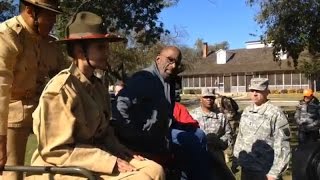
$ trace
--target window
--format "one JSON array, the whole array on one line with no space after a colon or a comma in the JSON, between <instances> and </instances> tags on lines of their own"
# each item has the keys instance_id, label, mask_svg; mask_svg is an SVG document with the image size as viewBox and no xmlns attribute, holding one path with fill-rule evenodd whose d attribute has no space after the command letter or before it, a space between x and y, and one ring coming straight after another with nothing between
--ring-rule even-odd
<instances>
[{"instance_id":1,"label":"window","mask_svg":"<svg viewBox=\"0 0 320 180\"><path fill-rule=\"evenodd\" d=\"M301 76L301 84L308 84L308 80L303 73Z\"/></svg>"},{"instance_id":2,"label":"window","mask_svg":"<svg viewBox=\"0 0 320 180\"><path fill-rule=\"evenodd\" d=\"M194 87L194 77L189 77L189 87Z\"/></svg>"},{"instance_id":3,"label":"window","mask_svg":"<svg viewBox=\"0 0 320 180\"><path fill-rule=\"evenodd\" d=\"M237 86L237 76L236 75L232 75L232 86Z\"/></svg>"},{"instance_id":4,"label":"window","mask_svg":"<svg viewBox=\"0 0 320 180\"><path fill-rule=\"evenodd\" d=\"M182 82L182 86L184 87L188 87L188 80L191 78L187 77L183 77Z\"/></svg>"},{"instance_id":5,"label":"window","mask_svg":"<svg viewBox=\"0 0 320 180\"><path fill-rule=\"evenodd\" d=\"M201 87L205 87L206 86L205 83L206 76L200 76L200 80L201 84L200 85Z\"/></svg>"},{"instance_id":6,"label":"window","mask_svg":"<svg viewBox=\"0 0 320 180\"><path fill-rule=\"evenodd\" d=\"M291 85L291 72L289 75L289 73L285 73L287 74L284 74L284 84L287 85Z\"/></svg>"},{"instance_id":7,"label":"window","mask_svg":"<svg viewBox=\"0 0 320 180\"><path fill-rule=\"evenodd\" d=\"M212 87L211 82L211 75L207 75L209 76L206 76L206 87Z\"/></svg>"},{"instance_id":8,"label":"window","mask_svg":"<svg viewBox=\"0 0 320 180\"><path fill-rule=\"evenodd\" d=\"M266 73L261 73L260 76L260 78L267 78L268 77Z\"/></svg>"},{"instance_id":9,"label":"window","mask_svg":"<svg viewBox=\"0 0 320 180\"><path fill-rule=\"evenodd\" d=\"M215 87L213 86L218 86L219 82L218 83L218 78L216 76L212 76L212 86Z\"/></svg>"},{"instance_id":10,"label":"window","mask_svg":"<svg viewBox=\"0 0 320 180\"><path fill-rule=\"evenodd\" d=\"M199 87L199 76L194 76L194 87Z\"/></svg>"},{"instance_id":11,"label":"window","mask_svg":"<svg viewBox=\"0 0 320 180\"><path fill-rule=\"evenodd\" d=\"M295 85L300 85L300 74L298 73L293 73L292 76L292 84Z\"/></svg>"},{"instance_id":12,"label":"window","mask_svg":"<svg viewBox=\"0 0 320 180\"><path fill-rule=\"evenodd\" d=\"M268 78L269 76L268 80L269 78L269 84L271 85L275 85L275 74L271 73L273 74L268 74Z\"/></svg>"},{"instance_id":13,"label":"window","mask_svg":"<svg viewBox=\"0 0 320 180\"><path fill-rule=\"evenodd\" d=\"M276 77L276 85L283 85L283 74L278 74L277 72Z\"/></svg>"},{"instance_id":14,"label":"window","mask_svg":"<svg viewBox=\"0 0 320 180\"><path fill-rule=\"evenodd\" d=\"M237 85L241 86L245 86L245 80L244 75L239 75L238 78L239 80L239 84Z\"/></svg>"}]
</instances>

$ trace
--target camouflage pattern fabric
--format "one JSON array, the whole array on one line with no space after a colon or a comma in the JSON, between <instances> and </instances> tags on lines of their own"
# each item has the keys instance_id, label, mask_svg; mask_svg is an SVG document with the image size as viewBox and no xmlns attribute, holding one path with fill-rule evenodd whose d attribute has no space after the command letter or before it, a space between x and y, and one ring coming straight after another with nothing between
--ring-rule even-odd
<instances>
[{"instance_id":1,"label":"camouflage pattern fabric","mask_svg":"<svg viewBox=\"0 0 320 180\"><path fill-rule=\"evenodd\" d=\"M190 112L190 113L194 119L198 121L199 123L200 128L208 135L209 134L215 134L222 141L228 145L230 145L232 141L232 131L228 122L223 113L220 113L216 111L213 111L209 113L206 113L202 111L201 107L198 107Z\"/></svg>"},{"instance_id":2,"label":"camouflage pattern fabric","mask_svg":"<svg viewBox=\"0 0 320 180\"><path fill-rule=\"evenodd\" d=\"M268 101L259 107L253 105L253 104L245 108L240 121L239 131L234 148L234 155L236 158L235 164L240 165L241 167L251 171L262 172L270 176L277 177L286 169L290 159L290 144L289 146L290 132L287 118L281 109Z\"/></svg>"},{"instance_id":3,"label":"camouflage pattern fabric","mask_svg":"<svg viewBox=\"0 0 320 180\"><path fill-rule=\"evenodd\" d=\"M301 100L298 105L294 116L296 121L299 126L300 129L304 131L315 131L319 130L320 124L320 108L318 99L314 98L308 103L304 102L306 101Z\"/></svg>"}]
</instances>

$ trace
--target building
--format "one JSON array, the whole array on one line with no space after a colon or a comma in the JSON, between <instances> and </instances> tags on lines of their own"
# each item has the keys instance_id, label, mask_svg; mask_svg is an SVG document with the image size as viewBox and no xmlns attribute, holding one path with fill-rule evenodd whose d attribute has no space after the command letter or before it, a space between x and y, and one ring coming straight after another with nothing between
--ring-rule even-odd
<instances>
[{"instance_id":1,"label":"building","mask_svg":"<svg viewBox=\"0 0 320 180\"><path fill-rule=\"evenodd\" d=\"M246 48L242 49L226 50L221 49L215 52L208 52L208 48L206 43L204 43L203 50L203 55L202 59L193 64L192 67L186 70L181 74L182 78L182 84L183 90L195 90L204 87L214 88L219 93L236 93L247 92L249 84L251 78L256 77L261 77L268 78L270 83L270 90L295 90L307 88L309 87L310 82L304 75L294 68L292 59L288 58L286 54L281 54L279 62L274 61L272 46L259 42L261 41L251 41L246 43Z\"/></svg>"}]
</instances>

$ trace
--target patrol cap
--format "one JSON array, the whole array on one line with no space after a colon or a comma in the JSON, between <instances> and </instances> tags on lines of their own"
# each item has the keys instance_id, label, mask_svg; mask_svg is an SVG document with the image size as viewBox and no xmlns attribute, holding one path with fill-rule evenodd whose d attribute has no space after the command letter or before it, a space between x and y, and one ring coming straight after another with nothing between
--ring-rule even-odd
<instances>
[{"instance_id":1,"label":"patrol cap","mask_svg":"<svg viewBox=\"0 0 320 180\"><path fill-rule=\"evenodd\" d=\"M214 90L213 89L205 88L201 88L201 96L203 97L207 96L208 97L215 97L214 92Z\"/></svg>"},{"instance_id":2,"label":"patrol cap","mask_svg":"<svg viewBox=\"0 0 320 180\"><path fill-rule=\"evenodd\" d=\"M67 25L66 30L66 35L65 39L59 40L56 42L66 42L84 40L96 40L101 39L101 40L105 39L106 41L113 42L123 41L126 39L117 35L108 33L103 31L103 21L101 17L91 12L87 11L82 11L77 13L71 18L71 19Z\"/></svg>"},{"instance_id":3,"label":"patrol cap","mask_svg":"<svg viewBox=\"0 0 320 180\"><path fill-rule=\"evenodd\" d=\"M62 10L60 8L59 4L60 4L59 0L21 0L22 2L26 2L34 5L38 7L46 9L52 11L56 13L62 13Z\"/></svg>"},{"instance_id":4,"label":"patrol cap","mask_svg":"<svg viewBox=\"0 0 320 180\"><path fill-rule=\"evenodd\" d=\"M268 89L269 81L267 78L252 78L250 83L249 90L254 90L263 91L267 89Z\"/></svg>"}]
</instances>

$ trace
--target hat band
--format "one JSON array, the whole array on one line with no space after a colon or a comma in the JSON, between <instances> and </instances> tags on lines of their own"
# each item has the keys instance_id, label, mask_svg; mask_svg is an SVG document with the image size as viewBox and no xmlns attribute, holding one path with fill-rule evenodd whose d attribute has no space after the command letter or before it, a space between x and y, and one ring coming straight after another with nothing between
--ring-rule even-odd
<instances>
[{"instance_id":1,"label":"hat band","mask_svg":"<svg viewBox=\"0 0 320 180\"><path fill-rule=\"evenodd\" d=\"M67 39L92 39L99 38L103 38L107 37L108 33L107 35L105 34L88 33L72 33L74 34L70 34L68 38L67 36Z\"/></svg>"},{"instance_id":2,"label":"hat band","mask_svg":"<svg viewBox=\"0 0 320 180\"><path fill-rule=\"evenodd\" d=\"M32 2L34 1L28 1L26 2L35 3L33 4L43 6L57 10L60 10L60 6L58 4L56 5L52 5L47 3L36 1Z\"/></svg>"}]
</instances>

